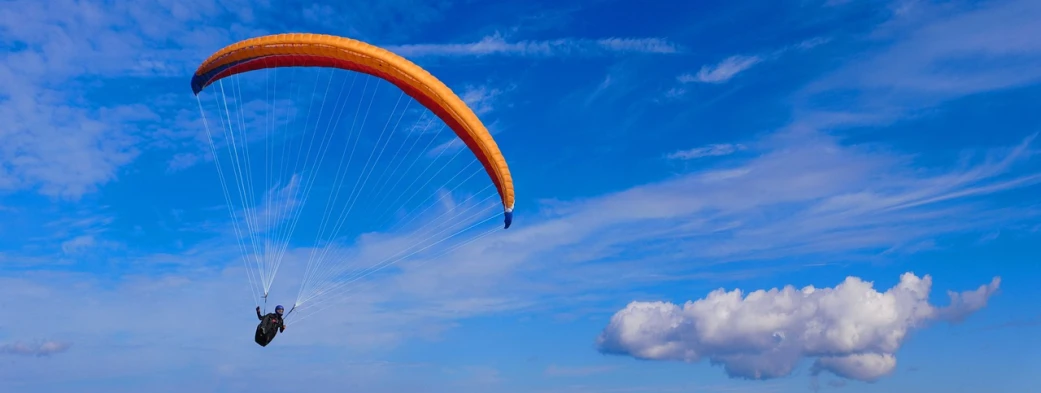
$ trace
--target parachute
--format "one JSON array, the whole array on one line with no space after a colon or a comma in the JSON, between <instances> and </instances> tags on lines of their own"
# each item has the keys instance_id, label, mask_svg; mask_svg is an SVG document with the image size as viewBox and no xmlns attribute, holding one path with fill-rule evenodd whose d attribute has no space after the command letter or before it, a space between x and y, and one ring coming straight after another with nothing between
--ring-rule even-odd
<instances>
[{"instance_id":1,"label":"parachute","mask_svg":"<svg viewBox=\"0 0 1041 393\"><path fill-rule=\"evenodd\" d=\"M197 98L210 149L255 300L266 302L283 261L307 262L291 314L313 300L358 292L358 281L394 264L413 262L412 269L492 233L491 228L480 232L481 214L488 214L483 192L492 190L503 215L503 228L512 226L514 203L513 181L507 163L492 135L473 110L457 94L423 68L383 48L349 38L316 34L293 33L264 36L240 41L215 52L200 65L191 80L191 89ZM382 83L396 86L399 95L379 134L361 132L367 124ZM363 144L372 147L364 166L348 188L350 168L361 159L355 154ZM448 128L455 134L451 140L441 140L441 130ZM347 269L364 261L378 261L365 269ZM418 102L427 112L408 111L411 103ZM477 172L464 177L474 162L480 164ZM214 91L208 105L202 97L206 91ZM211 123L220 124L223 135L211 130ZM409 101L399 115L397 110L406 95ZM438 161L454 149L455 153L444 163ZM364 84L360 97L354 94L356 86ZM369 202L359 202L364 194L373 196ZM382 160L393 155L376 175ZM470 157L470 166L455 160ZM312 196L316 191L329 194L324 198ZM396 148L390 146L399 138L403 140ZM362 215L348 222L352 212ZM443 210L440 214L428 213L431 209ZM443 181L453 171L455 167L459 172ZM409 184L402 193L396 187Z\"/></svg>"}]
</instances>

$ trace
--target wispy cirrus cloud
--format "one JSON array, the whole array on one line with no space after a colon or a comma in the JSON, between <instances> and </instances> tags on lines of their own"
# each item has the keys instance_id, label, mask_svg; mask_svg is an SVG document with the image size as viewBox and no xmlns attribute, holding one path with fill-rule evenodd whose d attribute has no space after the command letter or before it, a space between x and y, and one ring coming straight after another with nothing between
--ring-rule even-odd
<instances>
[{"instance_id":1,"label":"wispy cirrus cloud","mask_svg":"<svg viewBox=\"0 0 1041 393\"><path fill-rule=\"evenodd\" d=\"M500 97L506 90L485 85L476 86L472 85L466 85L459 97L474 111L476 115L481 116L489 113L493 111L497 102Z\"/></svg>"},{"instance_id":2,"label":"wispy cirrus cloud","mask_svg":"<svg viewBox=\"0 0 1041 393\"><path fill-rule=\"evenodd\" d=\"M429 56L451 57L500 55L511 56L550 57L557 56L589 56L634 53L671 54L681 52L681 47L663 38L609 38L599 39L565 38L553 40L538 41L524 40L511 42L499 34L485 37L476 42L466 43L431 44L414 44L387 46L388 49L404 56L418 57Z\"/></svg>"},{"instance_id":3,"label":"wispy cirrus cloud","mask_svg":"<svg viewBox=\"0 0 1041 393\"><path fill-rule=\"evenodd\" d=\"M742 144L757 154L723 165L688 173L663 182L638 186L625 191L580 201L550 203L546 208L549 217L497 237L498 248L525 250L504 252L480 245L460 250L456 260L497 260L497 265L474 265L458 271L476 281L505 283L496 287L499 294L512 293L505 281L514 267L522 265L531 270L542 261L568 262L562 271L548 267L541 277L560 284L562 293L598 293L630 283L660 280L667 276L696 277L711 267L720 278L727 272L739 273L744 261L755 261L760 270L774 265L765 261L796 257L827 261L837 255L875 255L896 246L934 241L944 236L983 231L1040 216L1039 206L980 206L978 197L1022 190L1041 184L1034 157L1028 153L1031 137L1021 144L990 153L970 167L926 171L909 167L905 157L881 152L871 146L843 146L829 136L807 131L791 131ZM457 270L439 263L441 273ZM951 222L952 213L967 219ZM618 271L625 271L627 279L619 279Z\"/></svg>"},{"instance_id":4,"label":"wispy cirrus cloud","mask_svg":"<svg viewBox=\"0 0 1041 393\"><path fill-rule=\"evenodd\" d=\"M688 160L706 157L712 157L729 155L747 149L747 147L741 144L711 144L711 145L673 152L667 155L666 158L671 159L684 160Z\"/></svg>"},{"instance_id":5,"label":"wispy cirrus cloud","mask_svg":"<svg viewBox=\"0 0 1041 393\"><path fill-rule=\"evenodd\" d=\"M827 37L816 37L766 53L739 55L733 55L725 58L717 63L703 65L696 73L686 73L679 75L676 79L681 85L673 87L665 92L665 98L672 99L681 97L687 93L687 88L682 86L689 84L712 84L717 85L727 83L739 75L748 71L755 67L767 62L774 61L792 51L806 51L827 43L832 40Z\"/></svg>"},{"instance_id":6,"label":"wispy cirrus cloud","mask_svg":"<svg viewBox=\"0 0 1041 393\"><path fill-rule=\"evenodd\" d=\"M953 99L979 93L1018 87L1041 82L1041 42L1027 38L1041 35L1041 25L1035 22L1041 15L1041 4L1028 0L998 1L966 9L950 8L925 2L909 2L895 11L891 19L874 29L868 38L876 42L892 42L854 58L838 69L815 80L796 94L796 113L800 122L817 127L844 125L880 125ZM842 99L820 100L819 97L834 97L833 92L842 92Z\"/></svg>"},{"instance_id":7,"label":"wispy cirrus cloud","mask_svg":"<svg viewBox=\"0 0 1041 393\"><path fill-rule=\"evenodd\" d=\"M695 74L685 74L681 75L677 78L680 83L708 83L717 84L727 82L738 74L749 69L763 61L762 57L756 56L748 56L736 55L727 58L716 64L712 65L705 65Z\"/></svg>"},{"instance_id":8,"label":"wispy cirrus cloud","mask_svg":"<svg viewBox=\"0 0 1041 393\"><path fill-rule=\"evenodd\" d=\"M183 75L205 50L217 46L216 41L226 41L235 27L189 30L183 24L249 8L230 3L227 9L206 1L197 2L195 12L184 12L180 5L111 4L60 0L46 3L27 1L8 2L0 11L0 41L20 43L16 48L0 53L0 118L4 121L0 140L0 191L34 189L43 195L75 199L117 179L123 167L140 155L141 133L163 120L156 107L133 95L106 94L103 102L85 102L82 97L97 89L122 89L117 81L135 78Z\"/></svg>"}]
</instances>

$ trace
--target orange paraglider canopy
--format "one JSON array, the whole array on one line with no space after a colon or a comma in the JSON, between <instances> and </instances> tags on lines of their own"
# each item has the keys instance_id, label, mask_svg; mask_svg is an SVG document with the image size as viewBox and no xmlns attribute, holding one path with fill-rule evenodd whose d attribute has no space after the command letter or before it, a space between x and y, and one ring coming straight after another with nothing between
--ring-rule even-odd
<instances>
[{"instance_id":1,"label":"orange paraglider canopy","mask_svg":"<svg viewBox=\"0 0 1041 393\"><path fill-rule=\"evenodd\" d=\"M225 77L255 70L284 67L328 67L360 72L386 80L420 103L445 122L475 155L484 167L497 189L504 208L506 229L511 225L514 205L513 181L507 164L496 143L484 125L466 104L442 82L414 63L385 49L352 39L329 35L293 33L265 36L249 39L232 44L214 53L199 66L191 81L192 92L197 95L207 86Z\"/></svg>"}]
</instances>

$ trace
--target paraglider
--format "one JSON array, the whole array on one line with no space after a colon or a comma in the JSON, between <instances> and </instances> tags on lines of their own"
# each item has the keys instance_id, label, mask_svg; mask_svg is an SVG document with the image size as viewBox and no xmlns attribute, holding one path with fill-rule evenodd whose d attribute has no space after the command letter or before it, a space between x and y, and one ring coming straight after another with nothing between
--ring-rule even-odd
<instances>
[{"instance_id":1,"label":"paraglider","mask_svg":"<svg viewBox=\"0 0 1041 393\"><path fill-rule=\"evenodd\" d=\"M285 331L285 324L283 316L284 308L282 305L277 305L274 313L270 313L262 316L260 307L256 306L256 313L258 318L261 322L258 324L255 335L255 342L263 347L267 346L274 338L277 334Z\"/></svg>"},{"instance_id":2,"label":"paraglider","mask_svg":"<svg viewBox=\"0 0 1041 393\"><path fill-rule=\"evenodd\" d=\"M191 81L192 92L197 95L206 87L218 80L237 74L261 69L281 67L331 67L368 74L389 81L430 110L447 124L477 157L491 178L500 195L504 210L504 227L509 228L512 222L514 203L513 181L505 159L487 129L470 108L450 89L431 74L410 61L385 49L349 38L317 34L292 33L264 36L245 40L228 46L213 54L200 65Z\"/></svg>"},{"instance_id":3,"label":"paraglider","mask_svg":"<svg viewBox=\"0 0 1041 393\"><path fill-rule=\"evenodd\" d=\"M342 194L352 199L361 192L340 192L339 163L328 170L337 174L330 176L319 167L324 161L326 138L302 137L300 148L282 148L282 154L266 145L264 155L255 152L253 157L263 157L263 162L254 169L249 168L251 136L244 129L271 126L286 116L271 115L252 125L248 116L229 110L229 101L243 107L242 88L235 82L226 91L222 79L259 70L312 68L356 72L392 84L443 122L472 154L492 183L476 193L494 189L501 204L504 228L511 227L515 200L511 173L497 143L471 108L445 84L414 63L385 49L348 38L317 34L291 33L250 38L227 46L214 53L199 66L191 80L191 88L197 98L209 85L218 84L216 101L221 124L228 138L229 163L234 166L230 172L222 172L216 146L203 113L203 121L228 205L254 296L259 292L266 301L275 275L286 253L298 223L307 222L290 216L301 211L310 190L321 189L330 193L326 203L335 203ZM325 227L335 210L327 207L324 214L313 216L315 228L305 228L315 241L306 245L312 249L300 287L300 293L290 312L314 298L331 296L356 281L382 268L428 249L487 220L475 223L452 216L441 219L448 211L430 221L448 225L438 232L418 230L413 244L386 258L367 271L351 272L339 264L344 253L335 242L345 236L336 234L347 218L337 220L330 235L325 236ZM261 321L256 330L255 342L267 346L285 327L282 305L273 313L261 316L258 304L257 315ZM272 108L276 92L290 91L293 97L322 98L319 109L305 111L308 117L314 112L319 119L328 113L321 93L315 89L286 88L271 87ZM415 196L374 197L380 204L389 203L391 209L406 209ZM310 157L283 160L285 153L312 151L312 145L320 142L319 153L312 166ZM273 200L285 202L286 207L272 207L265 211L255 205L255 190L263 190L261 197L270 206ZM400 163L375 182L386 186L392 178L407 173L412 165L397 173ZM297 179L322 173L333 184L314 187L315 180ZM283 184L274 170L297 170L287 176L284 195L277 192ZM413 183L423 181L423 188L441 171L427 176L425 169ZM267 183L256 186L248 183L261 178L280 181L273 187ZM285 129L302 132L317 129L318 119L312 125ZM328 107L343 109L337 92ZM289 191L304 190L298 206ZM325 121L335 130L340 115ZM355 182L364 188L370 172ZM459 207L461 212L470 208L453 202L449 210ZM354 201L338 211L350 214ZM305 163L299 169L285 166L291 163ZM225 183L227 178L237 183L234 190ZM244 230L238 229L240 213L245 224ZM417 216L412 217L400 225L406 228ZM265 137L265 144L272 145L274 137ZM340 156L341 164L347 155L346 147ZM287 141L292 135L286 134L277 141ZM417 132L399 135L430 135ZM233 209L235 199L243 205ZM446 231L446 238L434 239ZM205 112L200 98L199 111ZM385 215L399 214L392 210Z\"/></svg>"}]
</instances>

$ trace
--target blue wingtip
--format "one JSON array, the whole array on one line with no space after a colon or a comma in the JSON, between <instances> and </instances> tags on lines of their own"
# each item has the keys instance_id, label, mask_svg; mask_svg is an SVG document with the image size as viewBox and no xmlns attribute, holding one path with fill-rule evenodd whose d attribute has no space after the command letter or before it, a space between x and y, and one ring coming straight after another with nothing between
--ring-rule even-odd
<instances>
[{"instance_id":1,"label":"blue wingtip","mask_svg":"<svg viewBox=\"0 0 1041 393\"><path fill-rule=\"evenodd\" d=\"M504 229L508 229L511 226L513 217L513 211L509 211L504 213L504 221L505 225Z\"/></svg>"},{"instance_id":2,"label":"blue wingtip","mask_svg":"<svg viewBox=\"0 0 1041 393\"><path fill-rule=\"evenodd\" d=\"M194 95L198 95L201 91L203 87L202 85L203 83L202 78L197 75L192 77L191 83L191 87Z\"/></svg>"}]
</instances>

